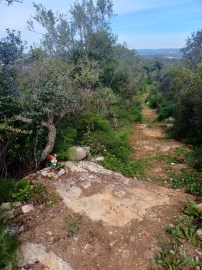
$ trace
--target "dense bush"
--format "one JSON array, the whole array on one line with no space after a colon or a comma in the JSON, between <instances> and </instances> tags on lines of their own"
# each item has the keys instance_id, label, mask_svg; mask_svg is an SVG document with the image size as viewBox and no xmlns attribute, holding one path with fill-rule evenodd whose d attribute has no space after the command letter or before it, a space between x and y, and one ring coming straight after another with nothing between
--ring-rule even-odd
<instances>
[{"instance_id":1,"label":"dense bush","mask_svg":"<svg viewBox=\"0 0 202 270\"><path fill-rule=\"evenodd\" d=\"M172 101L164 101L160 106L160 107L158 111L158 121L159 121L166 120L164 119L171 117L169 116L173 116L174 111L175 107L175 103Z\"/></svg>"},{"instance_id":2,"label":"dense bush","mask_svg":"<svg viewBox=\"0 0 202 270\"><path fill-rule=\"evenodd\" d=\"M147 98L146 101L148 104L150 108L155 109L159 108L160 105L162 101L162 97L159 92L158 94L157 91L152 91Z\"/></svg>"},{"instance_id":3,"label":"dense bush","mask_svg":"<svg viewBox=\"0 0 202 270\"><path fill-rule=\"evenodd\" d=\"M189 165L195 168L196 169L201 171L202 169L202 147L197 148L195 151L194 151L187 154L188 161Z\"/></svg>"}]
</instances>

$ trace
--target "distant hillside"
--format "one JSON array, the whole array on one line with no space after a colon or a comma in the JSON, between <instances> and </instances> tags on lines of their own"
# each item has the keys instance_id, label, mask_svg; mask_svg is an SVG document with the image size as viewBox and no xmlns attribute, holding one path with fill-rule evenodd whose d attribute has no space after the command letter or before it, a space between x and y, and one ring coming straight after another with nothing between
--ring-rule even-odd
<instances>
[{"instance_id":1,"label":"distant hillside","mask_svg":"<svg viewBox=\"0 0 202 270\"><path fill-rule=\"evenodd\" d=\"M182 58L182 55L179 48L167 48L165 49L137 49L136 52L141 56L145 58L161 57L171 59L178 59Z\"/></svg>"}]
</instances>

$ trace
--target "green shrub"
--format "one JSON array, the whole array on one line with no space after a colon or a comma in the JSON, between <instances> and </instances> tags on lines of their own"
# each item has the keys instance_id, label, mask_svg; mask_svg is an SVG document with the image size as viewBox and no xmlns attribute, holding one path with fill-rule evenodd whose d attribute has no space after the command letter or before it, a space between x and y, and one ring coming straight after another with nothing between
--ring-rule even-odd
<instances>
[{"instance_id":1,"label":"green shrub","mask_svg":"<svg viewBox=\"0 0 202 270\"><path fill-rule=\"evenodd\" d=\"M16 238L16 237L9 235L9 234L6 227L7 219L4 213L0 209L0 269L3 269L12 263L12 268L13 270L17 270L18 269L16 265L16 254L15 252L18 246L19 246L19 242Z\"/></svg>"},{"instance_id":2,"label":"green shrub","mask_svg":"<svg viewBox=\"0 0 202 270\"><path fill-rule=\"evenodd\" d=\"M162 103L159 109L158 116L158 121L161 121L166 119L167 118L168 118L173 115L174 109L175 109L175 105L173 101L166 101Z\"/></svg>"},{"instance_id":3,"label":"green shrub","mask_svg":"<svg viewBox=\"0 0 202 270\"><path fill-rule=\"evenodd\" d=\"M149 105L150 108L155 109L159 107L162 101L162 96L160 94L156 92L152 92L147 98L146 101Z\"/></svg>"},{"instance_id":4,"label":"green shrub","mask_svg":"<svg viewBox=\"0 0 202 270\"><path fill-rule=\"evenodd\" d=\"M13 179L2 179L1 177L0 182L0 204L4 202L9 202L14 200L13 196L12 198L12 193L14 192L16 185L19 180Z\"/></svg>"},{"instance_id":5,"label":"green shrub","mask_svg":"<svg viewBox=\"0 0 202 270\"><path fill-rule=\"evenodd\" d=\"M202 170L202 147L200 147L193 152L191 152L187 154L188 162L189 165L198 170Z\"/></svg>"}]
</instances>

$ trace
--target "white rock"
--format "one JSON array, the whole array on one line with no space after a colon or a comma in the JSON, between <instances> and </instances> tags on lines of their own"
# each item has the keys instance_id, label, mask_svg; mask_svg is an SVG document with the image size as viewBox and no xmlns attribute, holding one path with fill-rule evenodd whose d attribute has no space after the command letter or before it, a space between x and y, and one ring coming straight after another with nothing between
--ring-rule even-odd
<instances>
[{"instance_id":1,"label":"white rock","mask_svg":"<svg viewBox=\"0 0 202 270\"><path fill-rule=\"evenodd\" d=\"M100 156L102 157L97 157L96 156L95 161L103 161L104 159L104 157Z\"/></svg>"},{"instance_id":2,"label":"white rock","mask_svg":"<svg viewBox=\"0 0 202 270\"><path fill-rule=\"evenodd\" d=\"M197 203L197 207L202 213L202 203L198 204Z\"/></svg>"},{"instance_id":3,"label":"white rock","mask_svg":"<svg viewBox=\"0 0 202 270\"><path fill-rule=\"evenodd\" d=\"M34 210L34 209L33 205L26 205L22 206L22 212L25 214L30 212Z\"/></svg>"},{"instance_id":4,"label":"white rock","mask_svg":"<svg viewBox=\"0 0 202 270\"><path fill-rule=\"evenodd\" d=\"M202 229L198 229L196 232L196 234L202 241Z\"/></svg>"},{"instance_id":5,"label":"white rock","mask_svg":"<svg viewBox=\"0 0 202 270\"><path fill-rule=\"evenodd\" d=\"M22 266L21 267L28 264L28 262L32 262L34 263L38 261L43 265L44 265L45 269L54 270L73 270L73 269L70 264L66 262L61 258L52 252L48 252L45 247L40 244L28 243L26 243L22 245L21 248L23 255L23 262L18 266Z\"/></svg>"},{"instance_id":6,"label":"white rock","mask_svg":"<svg viewBox=\"0 0 202 270\"><path fill-rule=\"evenodd\" d=\"M82 160L87 157L90 153L90 147L88 147L74 146L70 148L69 151L69 159L72 161L78 161Z\"/></svg>"},{"instance_id":7,"label":"white rock","mask_svg":"<svg viewBox=\"0 0 202 270\"><path fill-rule=\"evenodd\" d=\"M48 172L46 170L42 170L41 175L45 177L47 176Z\"/></svg>"},{"instance_id":8,"label":"white rock","mask_svg":"<svg viewBox=\"0 0 202 270\"><path fill-rule=\"evenodd\" d=\"M60 169L58 173L59 176L61 176L65 174L65 170L64 169Z\"/></svg>"}]
</instances>

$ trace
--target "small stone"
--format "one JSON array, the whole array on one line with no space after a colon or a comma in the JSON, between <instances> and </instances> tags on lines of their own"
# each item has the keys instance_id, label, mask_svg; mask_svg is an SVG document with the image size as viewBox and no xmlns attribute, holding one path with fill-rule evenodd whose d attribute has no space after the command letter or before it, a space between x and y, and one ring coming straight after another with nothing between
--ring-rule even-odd
<instances>
[{"instance_id":1,"label":"small stone","mask_svg":"<svg viewBox=\"0 0 202 270\"><path fill-rule=\"evenodd\" d=\"M115 241L110 242L110 246L113 247L115 244L117 240L113 240Z\"/></svg>"},{"instance_id":2,"label":"small stone","mask_svg":"<svg viewBox=\"0 0 202 270\"><path fill-rule=\"evenodd\" d=\"M197 207L202 213L202 203L198 204L197 203Z\"/></svg>"},{"instance_id":3,"label":"small stone","mask_svg":"<svg viewBox=\"0 0 202 270\"><path fill-rule=\"evenodd\" d=\"M49 174L48 173L46 170L42 170L41 175L45 177Z\"/></svg>"},{"instance_id":4,"label":"small stone","mask_svg":"<svg viewBox=\"0 0 202 270\"><path fill-rule=\"evenodd\" d=\"M69 231L68 233L68 237L72 237L73 236L73 232Z\"/></svg>"},{"instance_id":5,"label":"small stone","mask_svg":"<svg viewBox=\"0 0 202 270\"><path fill-rule=\"evenodd\" d=\"M170 163L171 166L175 166L177 164L175 163Z\"/></svg>"},{"instance_id":6,"label":"small stone","mask_svg":"<svg viewBox=\"0 0 202 270\"><path fill-rule=\"evenodd\" d=\"M51 236L54 234L50 231L48 231L47 230L46 235Z\"/></svg>"},{"instance_id":7,"label":"small stone","mask_svg":"<svg viewBox=\"0 0 202 270\"><path fill-rule=\"evenodd\" d=\"M33 205L26 205L22 206L22 212L25 214L30 212L34 210L34 209Z\"/></svg>"},{"instance_id":8,"label":"small stone","mask_svg":"<svg viewBox=\"0 0 202 270\"><path fill-rule=\"evenodd\" d=\"M96 156L95 161L103 161L104 159L104 157L97 157Z\"/></svg>"},{"instance_id":9,"label":"small stone","mask_svg":"<svg viewBox=\"0 0 202 270\"><path fill-rule=\"evenodd\" d=\"M65 170L64 169L60 169L58 173L59 176L61 176L65 174Z\"/></svg>"},{"instance_id":10,"label":"small stone","mask_svg":"<svg viewBox=\"0 0 202 270\"><path fill-rule=\"evenodd\" d=\"M196 232L196 234L202 241L202 229L198 229Z\"/></svg>"}]
</instances>

